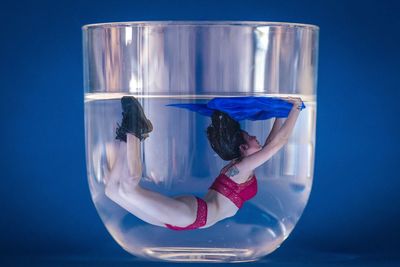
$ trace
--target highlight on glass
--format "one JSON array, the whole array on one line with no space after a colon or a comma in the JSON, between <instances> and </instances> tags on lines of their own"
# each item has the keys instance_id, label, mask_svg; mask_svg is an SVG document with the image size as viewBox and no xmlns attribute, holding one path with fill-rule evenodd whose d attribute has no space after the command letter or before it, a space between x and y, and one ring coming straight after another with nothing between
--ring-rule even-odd
<instances>
[{"instance_id":1,"label":"highlight on glass","mask_svg":"<svg viewBox=\"0 0 400 267\"><path fill-rule=\"evenodd\" d=\"M102 221L111 235L120 246L133 255L151 260L194 262L237 262L254 261L276 250L294 229L307 203L312 188L316 130L316 94L318 50L318 27L313 25L290 23L243 21L145 21L102 23L83 26L83 42L86 156L89 187L93 202Z\"/></svg>"}]
</instances>

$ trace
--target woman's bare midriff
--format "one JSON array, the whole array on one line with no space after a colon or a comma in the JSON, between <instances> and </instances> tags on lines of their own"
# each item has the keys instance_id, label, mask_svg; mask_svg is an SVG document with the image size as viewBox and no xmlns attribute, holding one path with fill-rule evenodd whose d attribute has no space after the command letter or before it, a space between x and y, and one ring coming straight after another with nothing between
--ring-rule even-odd
<instances>
[{"instance_id":1,"label":"woman's bare midriff","mask_svg":"<svg viewBox=\"0 0 400 267\"><path fill-rule=\"evenodd\" d=\"M207 221L206 225L200 228L206 228L225 218L231 217L235 215L239 209L232 201L225 196L218 192L210 188L207 193L203 198L207 205ZM193 211L193 217L195 221L197 214L197 202L195 197L191 195L176 196L175 199L179 200L187 204ZM244 175L239 173L234 179L228 176L231 180L238 184L243 183L247 181L253 177L254 173ZM221 173L225 173L236 161L232 161L221 170Z\"/></svg>"}]
</instances>

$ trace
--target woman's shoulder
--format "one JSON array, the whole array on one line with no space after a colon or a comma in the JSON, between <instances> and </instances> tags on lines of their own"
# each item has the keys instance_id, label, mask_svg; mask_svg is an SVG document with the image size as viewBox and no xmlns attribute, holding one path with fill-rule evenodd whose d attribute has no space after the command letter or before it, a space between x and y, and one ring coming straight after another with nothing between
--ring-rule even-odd
<instances>
[{"instance_id":1,"label":"woman's shoulder","mask_svg":"<svg viewBox=\"0 0 400 267\"><path fill-rule=\"evenodd\" d=\"M223 174L237 183L241 183L245 182L254 176L254 171L248 172L241 172L237 165L237 163L240 161L234 161L236 162L231 162L227 165L223 167L220 173L221 174Z\"/></svg>"},{"instance_id":2,"label":"woman's shoulder","mask_svg":"<svg viewBox=\"0 0 400 267\"><path fill-rule=\"evenodd\" d=\"M239 161L238 159L235 159L233 160L226 165L221 169L220 174L225 174L229 171L227 170L233 169L233 170L238 168L235 166Z\"/></svg>"}]
</instances>

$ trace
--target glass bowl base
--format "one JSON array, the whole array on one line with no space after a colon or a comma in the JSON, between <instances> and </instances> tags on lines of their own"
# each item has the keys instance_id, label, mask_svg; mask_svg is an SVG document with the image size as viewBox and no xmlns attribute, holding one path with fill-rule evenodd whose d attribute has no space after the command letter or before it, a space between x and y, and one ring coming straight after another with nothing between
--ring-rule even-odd
<instances>
[{"instance_id":1,"label":"glass bowl base","mask_svg":"<svg viewBox=\"0 0 400 267\"><path fill-rule=\"evenodd\" d=\"M221 248L201 248L169 247L154 247L150 248L145 248L143 251L147 258L155 260L159 260L177 262L245 262L249 262L256 261L260 258L255 258L250 255L255 255L255 251L248 249L237 249L229 248L231 249Z\"/></svg>"}]
</instances>

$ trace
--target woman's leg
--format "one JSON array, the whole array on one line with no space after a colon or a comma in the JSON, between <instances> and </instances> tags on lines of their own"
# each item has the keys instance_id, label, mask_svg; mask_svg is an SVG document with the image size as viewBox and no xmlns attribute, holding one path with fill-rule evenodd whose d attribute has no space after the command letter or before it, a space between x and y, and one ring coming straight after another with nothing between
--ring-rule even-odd
<instances>
[{"instance_id":1,"label":"woman's leg","mask_svg":"<svg viewBox=\"0 0 400 267\"><path fill-rule=\"evenodd\" d=\"M120 184L120 178L128 176L128 178L130 177L132 181L140 179L141 173L135 172L136 175L131 177L129 176L130 174L126 161L127 150L126 143L122 142L116 142L108 146L106 151L109 168L106 173L107 173L105 181L106 182L105 189L105 193L111 200L137 217L142 220L153 225L164 226L158 219L150 216L146 213L135 207L130 205L124 201L118 193Z\"/></svg>"},{"instance_id":2,"label":"woman's leg","mask_svg":"<svg viewBox=\"0 0 400 267\"><path fill-rule=\"evenodd\" d=\"M183 198L173 198L142 188L136 179L125 179L122 177L120 181L120 194L124 199L126 201L137 207L151 216L159 219L161 222L178 226L186 226L194 222L196 218L197 204L195 197ZM140 151L140 140L135 136L127 133L127 160L129 163L130 169L137 165L137 157ZM132 153L132 151L136 151L138 153Z\"/></svg>"},{"instance_id":3,"label":"woman's leg","mask_svg":"<svg viewBox=\"0 0 400 267\"><path fill-rule=\"evenodd\" d=\"M139 208L141 211L145 211L148 215L156 218L164 224L170 224L175 226L184 227L191 224L196 220L197 212L197 202L194 196L183 198L172 198L143 188L139 185L134 185L132 186L128 183L121 182L119 194L122 200L126 204L127 210L131 207Z\"/></svg>"},{"instance_id":4,"label":"woman's leg","mask_svg":"<svg viewBox=\"0 0 400 267\"><path fill-rule=\"evenodd\" d=\"M142 175L142 171L141 152L141 144L139 139L135 136L131 134L127 134L127 145L126 149L127 149L125 158L127 162L127 167L128 165L130 175L139 183Z\"/></svg>"},{"instance_id":5,"label":"woman's leg","mask_svg":"<svg viewBox=\"0 0 400 267\"><path fill-rule=\"evenodd\" d=\"M150 223L162 226L169 224L182 227L189 225L195 221L197 213L197 202L195 197L175 198L168 197L158 193L142 188L139 184L141 173L139 175L138 170L141 172L140 150L140 141L135 135L127 134L127 143L121 142L119 151L115 165L110 174L110 184L116 185L106 191L106 194L119 205L135 215L138 214L144 215L149 218L153 218L153 222L146 220ZM134 168L140 166L140 168Z\"/></svg>"}]
</instances>

